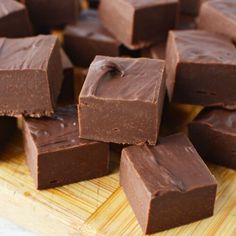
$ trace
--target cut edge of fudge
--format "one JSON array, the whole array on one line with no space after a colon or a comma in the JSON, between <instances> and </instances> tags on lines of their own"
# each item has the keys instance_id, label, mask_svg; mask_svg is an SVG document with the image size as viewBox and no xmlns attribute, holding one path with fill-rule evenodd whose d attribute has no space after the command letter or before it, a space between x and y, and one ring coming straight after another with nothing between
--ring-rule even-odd
<instances>
[{"instance_id":1,"label":"cut edge of fudge","mask_svg":"<svg viewBox=\"0 0 236 236\"><path fill-rule=\"evenodd\" d=\"M29 40L28 45L32 40L32 44L22 60L12 63L9 68L7 63L3 64L0 69L0 73L10 73L14 74L15 79L18 71L20 76L22 76L20 72L28 74L32 73L35 81L41 79L45 85L44 92L48 92L45 96L48 100L43 104L37 107L37 104L32 104L32 108L28 109L22 106L16 109L10 108L5 108L0 110L0 115L15 116L19 116L21 115L35 117L47 116L51 116L54 112L62 84L63 77L62 72L62 67L60 55L60 44L57 38L53 36L39 35L40 36L32 37L20 38L16 39L2 38L2 44L3 46L5 41L9 41L8 47L15 41L16 46L18 41L22 43L22 47L17 49L13 49L11 53L15 53L14 50L19 51L22 55L25 48L23 46L27 40ZM30 63L34 60L33 56L34 56L31 52L38 43L42 49L44 47L43 43L47 43L47 53L39 60L32 64ZM35 94L35 100L38 99ZM30 106L28 102L26 106ZM27 57L29 53L31 56ZM27 90L26 86L23 88ZM19 76L18 81L21 78Z\"/></svg>"}]
</instances>

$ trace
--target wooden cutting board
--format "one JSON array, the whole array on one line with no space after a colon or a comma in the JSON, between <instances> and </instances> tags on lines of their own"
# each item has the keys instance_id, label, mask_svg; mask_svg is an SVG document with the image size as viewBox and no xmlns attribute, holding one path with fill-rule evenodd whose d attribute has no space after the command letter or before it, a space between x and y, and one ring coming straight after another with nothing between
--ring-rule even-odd
<instances>
[{"instance_id":1,"label":"wooden cutting board","mask_svg":"<svg viewBox=\"0 0 236 236\"><path fill-rule=\"evenodd\" d=\"M101 178L70 185L63 187L48 190L40 191L35 190L34 186L27 167L25 163L25 158L22 146L20 133L18 133L7 147L0 152L0 216L8 219L39 235L52 236L80 235L85 236L89 235L136 236L143 235L140 227L138 224L119 183L118 167L119 159L118 155L112 155L112 172L108 176ZM209 165L219 184L214 217L181 227L160 233L159 235L171 236L176 235L203 235L236 236L236 172L225 168Z\"/></svg>"}]
</instances>

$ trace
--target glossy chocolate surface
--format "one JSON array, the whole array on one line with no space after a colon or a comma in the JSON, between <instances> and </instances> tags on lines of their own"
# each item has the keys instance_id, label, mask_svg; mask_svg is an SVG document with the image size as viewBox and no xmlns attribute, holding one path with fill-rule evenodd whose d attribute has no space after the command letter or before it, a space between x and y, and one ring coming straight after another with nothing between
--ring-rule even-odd
<instances>
[{"instance_id":1,"label":"glossy chocolate surface","mask_svg":"<svg viewBox=\"0 0 236 236\"><path fill-rule=\"evenodd\" d=\"M27 158L27 162L36 185L37 189L42 189L59 186L102 176L107 174L109 166L109 145L107 144L87 140L83 140L78 137L79 131L77 112L76 107L72 105L68 106L58 107L53 117L40 119L28 118L24 119L24 126L23 130L24 138L25 150Z\"/></svg>"},{"instance_id":2,"label":"glossy chocolate surface","mask_svg":"<svg viewBox=\"0 0 236 236\"><path fill-rule=\"evenodd\" d=\"M151 147L146 145L138 146L131 146L123 149L122 154L120 176L121 174L121 183L135 213L145 233L149 234L192 222L213 215L214 202L216 191L216 181L188 139L184 134L177 134L160 139L157 146ZM201 204L202 208L199 211L198 204ZM140 201L142 201L142 206L138 206Z\"/></svg>"},{"instance_id":3,"label":"glossy chocolate surface","mask_svg":"<svg viewBox=\"0 0 236 236\"><path fill-rule=\"evenodd\" d=\"M169 98L174 102L200 105L207 106L222 106L233 107L236 103L236 97L235 92L236 85L234 77L236 70L236 50L230 39L222 35L205 31L195 30L187 30L183 31L171 31L168 38L166 60L167 86ZM223 83L226 87L221 87Z\"/></svg>"},{"instance_id":4,"label":"glossy chocolate surface","mask_svg":"<svg viewBox=\"0 0 236 236\"><path fill-rule=\"evenodd\" d=\"M236 157L235 153L236 137L236 112L217 108L213 109L206 109L201 112L197 117L189 126L189 133L190 137L197 149L204 159L208 160L217 164L225 166L231 168L236 169Z\"/></svg>"},{"instance_id":5,"label":"glossy chocolate surface","mask_svg":"<svg viewBox=\"0 0 236 236\"><path fill-rule=\"evenodd\" d=\"M208 1L202 4L199 16L199 23L198 25L200 29L204 29L205 30L214 32L224 34L230 37L234 40L236 41L236 4L235 0L216 0L212 1Z\"/></svg>"},{"instance_id":6,"label":"glossy chocolate surface","mask_svg":"<svg viewBox=\"0 0 236 236\"><path fill-rule=\"evenodd\" d=\"M149 46L156 42L159 42L165 40L168 30L175 28L177 18L178 4L178 0L149 0L145 1L127 0L114 1L106 0L101 0L99 10L100 16L104 26L121 42L129 49L141 49ZM119 24L117 24L117 19L119 19ZM116 9L115 11L112 9Z\"/></svg>"},{"instance_id":7,"label":"glossy chocolate surface","mask_svg":"<svg viewBox=\"0 0 236 236\"><path fill-rule=\"evenodd\" d=\"M164 62L160 60L147 59L143 58L136 59L124 58L117 58L97 56L90 67L86 79L79 97L79 102L80 136L84 138L95 140L125 144L135 144L147 142L152 145L156 143L165 91L164 81Z\"/></svg>"}]
</instances>

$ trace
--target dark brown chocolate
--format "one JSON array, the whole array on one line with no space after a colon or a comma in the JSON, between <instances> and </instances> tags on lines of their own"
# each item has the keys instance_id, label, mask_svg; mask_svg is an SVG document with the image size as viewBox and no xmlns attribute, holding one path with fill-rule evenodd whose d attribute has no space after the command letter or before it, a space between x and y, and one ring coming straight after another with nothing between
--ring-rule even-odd
<instances>
[{"instance_id":1,"label":"dark brown chocolate","mask_svg":"<svg viewBox=\"0 0 236 236\"><path fill-rule=\"evenodd\" d=\"M178 23L176 28L180 30L193 29L197 29L197 21L195 17L184 14L180 14Z\"/></svg>"},{"instance_id":2,"label":"dark brown chocolate","mask_svg":"<svg viewBox=\"0 0 236 236\"><path fill-rule=\"evenodd\" d=\"M88 74L79 97L79 111L80 137L88 139L109 142L124 144L138 144L146 142L154 146L157 140L165 91L164 68L164 63L162 60L146 59L142 58L138 59L105 57L103 56L97 56L89 68Z\"/></svg>"},{"instance_id":3,"label":"dark brown chocolate","mask_svg":"<svg viewBox=\"0 0 236 236\"><path fill-rule=\"evenodd\" d=\"M214 178L188 139L184 134L177 134L160 139L158 146L150 147L146 145L136 146L131 146L123 149L122 153L120 171L120 182L139 222L145 234L150 234L193 222L213 215L214 204L217 184Z\"/></svg>"},{"instance_id":4,"label":"dark brown chocolate","mask_svg":"<svg viewBox=\"0 0 236 236\"><path fill-rule=\"evenodd\" d=\"M0 37L5 37L14 38L30 36L32 35L32 30L31 25L29 19L28 13L24 5L13 0L0 0Z\"/></svg>"},{"instance_id":5,"label":"dark brown chocolate","mask_svg":"<svg viewBox=\"0 0 236 236\"><path fill-rule=\"evenodd\" d=\"M97 11L93 10L84 10L81 14L78 23L75 25L71 25L66 27L64 37L65 49L68 54L74 65L82 67L89 67L90 63L92 62L96 55L115 56L120 56L120 51L121 43L118 42L102 25L98 16Z\"/></svg>"},{"instance_id":6,"label":"dark brown chocolate","mask_svg":"<svg viewBox=\"0 0 236 236\"><path fill-rule=\"evenodd\" d=\"M236 170L236 115L236 111L230 111L214 108L216 109L206 109L201 112L197 117L189 126L189 136L197 150L204 159L220 165L222 165Z\"/></svg>"},{"instance_id":7,"label":"dark brown chocolate","mask_svg":"<svg viewBox=\"0 0 236 236\"><path fill-rule=\"evenodd\" d=\"M235 78L236 70L236 50L230 39L221 35L204 31L196 30L187 30L183 31L170 31L167 45L166 62L167 86L168 93L170 100L176 103L181 103L208 106L220 106L235 107L236 103L236 82Z\"/></svg>"},{"instance_id":8,"label":"dark brown chocolate","mask_svg":"<svg viewBox=\"0 0 236 236\"><path fill-rule=\"evenodd\" d=\"M164 0L160 1L146 0L121 0L117 1L105 0L101 0L99 8L100 16L104 25L115 37L127 47L131 49L137 49L146 47L156 42L165 40L168 30L175 28L178 8L178 0Z\"/></svg>"},{"instance_id":9,"label":"dark brown chocolate","mask_svg":"<svg viewBox=\"0 0 236 236\"><path fill-rule=\"evenodd\" d=\"M0 117L0 148L1 150L3 146L2 145L6 143L13 135L17 128L17 123L15 118L7 117Z\"/></svg>"},{"instance_id":10,"label":"dark brown chocolate","mask_svg":"<svg viewBox=\"0 0 236 236\"><path fill-rule=\"evenodd\" d=\"M61 56L62 64L64 78L60 94L59 99L59 101L62 105L62 103L66 104L75 103L75 99L74 82L74 67L66 54L62 48L60 52Z\"/></svg>"},{"instance_id":11,"label":"dark brown chocolate","mask_svg":"<svg viewBox=\"0 0 236 236\"><path fill-rule=\"evenodd\" d=\"M180 0L180 8L182 13L194 16L197 16L198 14L201 2L201 0Z\"/></svg>"},{"instance_id":12,"label":"dark brown chocolate","mask_svg":"<svg viewBox=\"0 0 236 236\"><path fill-rule=\"evenodd\" d=\"M199 16L199 23L198 25L200 29L202 29L213 32L224 34L230 37L236 41L236 1L234 0L216 0L212 1L208 1L202 4Z\"/></svg>"},{"instance_id":13,"label":"dark brown chocolate","mask_svg":"<svg viewBox=\"0 0 236 236\"><path fill-rule=\"evenodd\" d=\"M80 139L78 136L79 130L76 106L67 106L65 107L59 107L53 117L40 119L30 118L25 118L23 131L24 137L25 150L27 158L27 162L36 185L37 189L42 189L65 185L93 178L100 177L108 173L109 161L109 144Z\"/></svg>"},{"instance_id":14,"label":"dark brown chocolate","mask_svg":"<svg viewBox=\"0 0 236 236\"><path fill-rule=\"evenodd\" d=\"M30 18L32 22L35 26L46 27L56 27L71 23L75 23L78 15L79 13L79 1L75 0L24 0L20 0L21 2L25 4L29 12Z\"/></svg>"},{"instance_id":15,"label":"dark brown chocolate","mask_svg":"<svg viewBox=\"0 0 236 236\"><path fill-rule=\"evenodd\" d=\"M88 0L89 4L89 7L92 8L97 9L99 7L100 1L101 0Z\"/></svg>"},{"instance_id":16,"label":"dark brown chocolate","mask_svg":"<svg viewBox=\"0 0 236 236\"><path fill-rule=\"evenodd\" d=\"M60 44L54 36L38 36L28 38L14 39L0 38L0 85L0 115L16 116L19 115L33 116L37 117L44 116L49 116L53 113L61 87L63 78L62 73L62 68L60 54Z\"/></svg>"}]
</instances>

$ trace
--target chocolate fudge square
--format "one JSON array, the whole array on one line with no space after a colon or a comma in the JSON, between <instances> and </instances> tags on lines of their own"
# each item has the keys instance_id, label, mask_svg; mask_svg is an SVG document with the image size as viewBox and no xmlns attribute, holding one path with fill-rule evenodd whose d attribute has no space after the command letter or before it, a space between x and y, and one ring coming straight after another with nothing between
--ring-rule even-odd
<instances>
[{"instance_id":1,"label":"chocolate fudge square","mask_svg":"<svg viewBox=\"0 0 236 236\"><path fill-rule=\"evenodd\" d=\"M195 147L200 154L205 160L210 161L219 165L222 165L236 170L236 115L236 111L232 111L216 108L211 109L204 109L189 125L189 136Z\"/></svg>"},{"instance_id":2,"label":"chocolate fudge square","mask_svg":"<svg viewBox=\"0 0 236 236\"><path fill-rule=\"evenodd\" d=\"M177 15L178 11L178 0L155 0L157 1L149 0L118 0L114 1L108 0L101 0L99 8L100 16L105 27L121 42L127 47L131 49L136 49L143 48L149 46L155 42L164 40L169 30L175 28Z\"/></svg>"},{"instance_id":3,"label":"chocolate fudge square","mask_svg":"<svg viewBox=\"0 0 236 236\"><path fill-rule=\"evenodd\" d=\"M208 106L226 106L230 109L236 105L236 82L235 78L236 70L236 50L230 39L221 35L214 33L198 30L187 30L183 31L170 31L167 46L166 61L167 89L170 100L176 103L181 103Z\"/></svg>"},{"instance_id":4,"label":"chocolate fudge square","mask_svg":"<svg viewBox=\"0 0 236 236\"><path fill-rule=\"evenodd\" d=\"M210 31L227 35L236 41L236 1L234 0L216 0L212 1L208 1L202 4L199 16L199 22L198 27L207 31Z\"/></svg>"},{"instance_id":5,"label":"chocolate fudge square","mask_svg":"<svg viewBox=\"0 0 236 236\"><path fill-rule=\"evenodd\" d=\"M32 31L28 13L24 5L13 0L0 0L0 37L5 37L14 38L30 36L32 35Z\"/></svg>"},{"instance_id":6,"label":"chocolate fudge square","mask_svg":"<svg viewBox=\"0 0 236 236\"><path fill-rule=\"evenodd\" d=\"M109 155L109 145L101 142L90 141L81 139L78 136L79 130L76 106L70 105L71 106L58 107L53 117L40 119L30 118L25 118L23 128L24 141L25 151L29 168L36 185L37 189L44 189L73 183L103 176L108 173Z\"/></svg>"},{"instance_id":7,"label":"chocolate fudge square","mask_svg":"<svg viewBox=\"0 0 236 236\"><path fill-rule=\"evenodd\" d=\"M75 23L78 15L79 13L79 1L75 0L20 0L21 2L25 4L29 12L30 18L32 22L35 26L54 27L62 26L66 24Z\"/></svg>"},{"instance_id":8,"label":"chocolate fudge square","mask_svg":"<svg viewBox=\"0 0 236 236\"><path fill-rule=\"evenodd\" d=\"M141 59L119 58L97 56L90 67L86 79L79 97L79 111L80 137L93 140L123 144L138 144L147 142L151 145L155 145L157 140L161 116L165 90L165 82L163 74L164 70L164 62L160 60L140 58Z\"/></svg>"},{"instance_id":9,"label":"chocolate fudge square","mask_svg":"<svg viewBox=\"0 0 236 236\"><path fill-rule=\"evenodd\" d=\"M60 54L60 44L54 36L38 36L36 37L22 38L16 39L0 38L0 85L0 115L16 116L19 115L33 116L37 117L44 116L49 116L54 112L54 108L60 91L63 77L62 74L62 68Z\"/></svg>"},{"instance_id":10,"label":"chocolate fudge square","mask_svg":"<svg viewBox=\"0 0 236 236\"><path fill-rule=\"evenodd\" d=\"M142 228L144 233L151 234L193 222L213 215L217 184L214 178L196 151L187 137L183 134L176 134L161 139L157 146L151 147L146 145L132 146L123 149L122 153L120 171L120 182L133 209L138 221Z\"/></svg>"},{"instance_id":11,"label":"chocolate fudge square","mask_svg":"<svg viewBox=\"0 0 236 236\"><path fill-rule=\"evenodd\" d=\"M65 30L64 37L65 49L68 54L74 65L81 67L88 67L94 59L96 55L113 56L120 56L120 51L121 43L116 40L102 25L98 15L97 11L93 10L83 10L81 14L77 24L75 25L71 25L67 26Z\"/></svg>"},{"instance_id":12,"label":"chocolate fudge square","mask_svg":"<svg viewBox=\"0 0 236 236\"><path fill-rule=\"evenodd\" d=\"M62 64L63 72L64 79L63 82L59 98L59 103L69 104L71 103L75 103L74 81L74 67L72 63L62 48L60 51Z\"/></svg>"}]
</instances>

